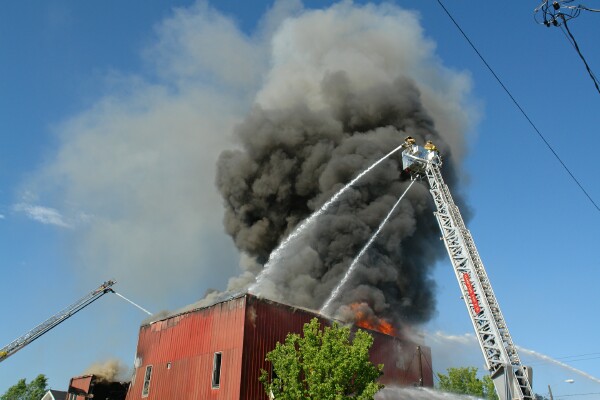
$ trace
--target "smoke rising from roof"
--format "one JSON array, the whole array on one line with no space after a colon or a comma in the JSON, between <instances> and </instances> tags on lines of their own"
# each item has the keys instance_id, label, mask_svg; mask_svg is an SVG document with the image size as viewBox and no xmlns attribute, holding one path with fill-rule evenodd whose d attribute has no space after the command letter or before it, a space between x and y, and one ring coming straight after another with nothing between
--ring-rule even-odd
<instances>
[{"instance_id":1,"label":"smoke rising from roof","mask_svg":"<svg viewBox=\"0 0 600 400\"><path fill-rule=\"evenodd\" d=\"M128 367L123 364L117 359L110 359L105 361L101 362L94 363L85 369L84 375L94 375L100 380L107 382L118 382L127 380Z\"/></svg>"},{"instance_id":2,"label":"smoke rising from roof","mask_svg":"<svg viewBox=\"0 0 600 400\"><path fill-rule=\"evenodd\" d=\"M286 20L273 38L272 68L252 110L235 132L242 149L222 152L218 162L217 184L225 202L225 227L239 249L259 264L264 264L275 247L301 222L359 173L399 144L409 135L421 142L432 139L445 157L444 174L449 185L455 184L459 159L464 153L464 134L470 116L463 103L463 96L468 90L464 76L452 73L440 66L433 56L433 44L424 38L416 16L391 5L359 6L344 2L325 10L307 11L296 18ZM290 245L283 259L257 291L262 296L318 310L408 183L399 181L401 166L399 153L371 172L321 218L312 231ZM352 302L368 306L372 314L399 322L422 322L431 317L435 306L431 267L445 252L439 240L439 229L431 213L430 195L425 185L415 185L370 250L366 254L352 282L337 303L342 314Z\"/></svg>"},{"instance_id":3,"label":"smoke rising from roof","mask_svg":"<svg viewBox=\"0 0 600 400\"><path fill-rule=\"evenodd\" d=\"M272 249L300 222L363 169L411 135L419 140L432 139L445 156L444 173L451 184L465 150L464 133L474 119L466 98L471 86L467 75L446 69L435 56L435 43L424 37L417 15L392 5L357 5L346 1L321 10L305 10L298 1L276 1L252 34L244 33L235 23L203 2L174 10L173 15L157 26L155 44L146 49L144 71L138 75L109 74L106 94L92 106L56 125L59 142L56 154L24 188L39 195L43 204L49 204L74 223L77 257L74 264L83 266L77 275L96 282L115 277L123 290L156 310L176 293L191 296L208 286L222 287L229 278L228 290L242 290L252 284ZM316 224L315 230L292 245L290 255L262 294L304 307L319 308L358 251L407 184L398 181L399 155L373 171ZM429 206L429 194L423 185L415 185L363 262L340 304L356 300L369 305L374 313L417 321L428 319L435 306L429 272L442 251ZM223 231L220 210L225 203L225 229L240 251L241 272L235 267L239 256Z\"/></svg>"}]
</instances>

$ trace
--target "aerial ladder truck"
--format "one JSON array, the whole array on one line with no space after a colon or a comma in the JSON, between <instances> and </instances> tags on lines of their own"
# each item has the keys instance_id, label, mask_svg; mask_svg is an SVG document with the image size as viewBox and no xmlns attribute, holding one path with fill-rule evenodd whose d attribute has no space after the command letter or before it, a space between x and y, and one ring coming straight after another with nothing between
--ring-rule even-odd
<instances>
[{"instance_id":1,"label":"aerial ladder truck","mask_svg":"<svg viewBox=\"0 0 600 400\"><path fill-rule=\"evenodd\" d=\"M51 317L1 349L0 350L0 363L12 355L75 314L109 292L114 293L114 291L111 287L117 282L110 280L105 282L96 289L66 308Z\"/></svg>"},{"instance_id":2,"label":"aerial ladder truck","mask_svg":"<svg viewBox=\"0 0 600 400\"><path fill-rule=\"evenodd\" d=\"M522 364L488 277L472 237L463 220L459 209L454 202L449 189L442 177L441 170L442 160L435 145L429 141L423 146L417 145L415 140L410 136L405 139L402 153L403 175L414 180L426 180L429 184L431 193L436 209L434 213L438 221L444 243L448 253L481 350L485 360L485 366L489 372L500 400L535 400L530 381L531 370Z\"/></svg>"}]
</instances>

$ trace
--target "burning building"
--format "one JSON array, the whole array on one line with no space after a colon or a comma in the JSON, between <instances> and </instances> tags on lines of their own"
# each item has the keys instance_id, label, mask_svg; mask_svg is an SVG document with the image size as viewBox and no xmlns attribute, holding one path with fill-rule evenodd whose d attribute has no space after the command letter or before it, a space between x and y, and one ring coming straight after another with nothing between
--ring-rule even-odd
<instances>
[{"instance_id":1,"label":"burning building","mask_svg":"<svg viewBox=\"0 0 600 400\"><path fill-rule=\"evenodd\" d=\"M66 400L83 400L92 398L98 400L124 400L130 383L124 382L109 381L99 376L92 374L85 375L74 377L70 379Z\"/></svg>"},{"instance_id":2,"label":"burning building","mask_svg":"<svg viewBox=\"0 0 600 400\"><path fill-rule=\"evenodd\" d=\"M282 343L289 332L302 332L303 325L316 316L322 324L331 324L330 320L309 310L298 308L257 297L251 294L241 294L208 306L194 309L143 325L140 330L133 378L127 396L127 400L143 398L153 399L170 398L207 399L268 399L259 381L260 369L270 369L265 360L266 353L273 349L278 341ZM403 385L413 385L422 381L425 386L433 386L430 350L402 338L370 330L375 342L371 349L371 360L377 364L384 364L384 374L380 379L382 383L393 383Z\"/></svg>"}]
</instances>

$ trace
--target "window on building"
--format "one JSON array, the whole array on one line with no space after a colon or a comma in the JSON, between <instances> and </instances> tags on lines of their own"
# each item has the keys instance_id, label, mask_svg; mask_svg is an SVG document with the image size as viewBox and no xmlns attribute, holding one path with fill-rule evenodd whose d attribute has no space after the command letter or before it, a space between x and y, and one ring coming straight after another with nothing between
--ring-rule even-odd
<instances>
[{"instance_id":1,"label":"window on building","mask_svg":"<svg viewBox=\"0 0 600 400\"><path fill-rule=\"evenodd\" d=\"M77 400L77 394L71 393L69 395L69 400Z\"/></svg>"},{"instance_id":2,"label":"window on building","mask_svg":"<svg viewBox=\"0 0 600 400\"><path fill-rule=\"evenodd\" d=\"M152 367L153 366L149 365L146 367L144 381L142 392L142 397L147 397L149 394L150 384L152 372Z\"/></svg>"},{"instance_id":3,"label":"window on building","mask_svg":"<svg viewBox=\"0 0 600 400\"><path fill-rule=\"evenodd\" d=\"M215 354L214 352L213 364L212 383L212 387L215 388L219 388L220 384L221 366L222 355L220 352L216 352Z\"/></svg>"}]
</instances>

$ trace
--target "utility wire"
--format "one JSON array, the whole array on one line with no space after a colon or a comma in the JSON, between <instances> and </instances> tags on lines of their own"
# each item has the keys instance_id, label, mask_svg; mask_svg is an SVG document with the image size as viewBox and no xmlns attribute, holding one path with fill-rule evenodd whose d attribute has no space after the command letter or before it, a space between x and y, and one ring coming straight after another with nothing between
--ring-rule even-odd
<instances>
[{"instance_id":1,"label":"utility wire","mask_svg":"<svg viewBox=\"0 0 600 400\"><path fill-rule=\"evenodd\" d=\"M552 153L572 179L597 210L600 213L600 208L583 186L570 170L533 122L508 89L499 77L478 50L457 22L443 4L441 0L437 0L438 3L460 32L500 85L510 98L536 132L540 138Z\"/></svg>"},{"instance_id":2,"label":"utility wire","mask_svg":"<svg viewBox=\"0 0 600 400\"><path fill-rule=\"evenodd\" d=\"M589 66L586 60L581 52L577 43L569 28L567 23L567 19L563 17L563 25L571 40L570 40L576 51L579 56L583 62L598 92L600 95L600 89L599 85L598 80L593 72Z\"/></svg>"},{"instance_id":3,"label":"utility wire","mask_svg":"<svg viewBox=\"0 0 600 400\"><path fill-rule=\"evenodd\" d=\"M436 373L433 372L433 368L432 366L427 359L427 357L422 357L422 358L426 363L429 367L432 372L432 374L434 378L435 381L436 379L438 384L440 384L441 383L439 378Z\"/></svg>"}]
</instances>

